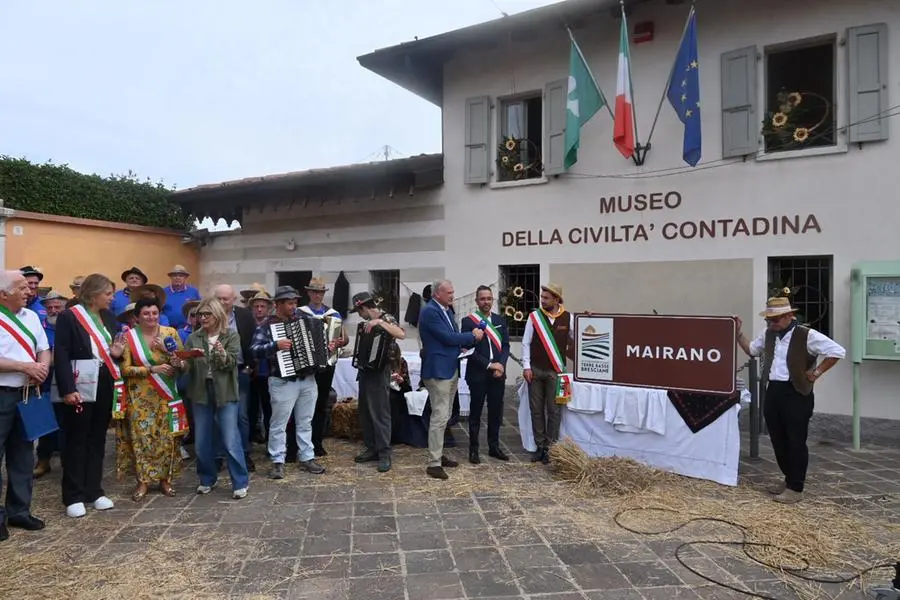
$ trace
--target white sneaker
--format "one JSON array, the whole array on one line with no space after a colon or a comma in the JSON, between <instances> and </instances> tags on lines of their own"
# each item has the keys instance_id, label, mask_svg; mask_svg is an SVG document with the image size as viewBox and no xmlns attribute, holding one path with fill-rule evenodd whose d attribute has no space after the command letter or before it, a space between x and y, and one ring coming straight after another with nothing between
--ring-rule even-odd
<instances>
[{"instance_id":1,"label":"white sneaker","mask_svg":"<svg viewBox=\"0 0 900 600\"><path fill-rule=\"evenodd\" d=\"M196 489L196 493L199 495L204 495L209 494L212 490L214 486L199 485Z\"/></svg>"},{"instance_id":2,"label":"white sneaker","mask_svg":"<svg viewBox=\"0 0 900 600\"><path fill-rule=\"evenodd\" d=\"M244 487L246 488L240 488L233 491L233 498L236 499L242 499L246 497L248 493L248 488Z\"/></svg>"},{"instance_id":3,"label":"white sneaker","mask_svg":"<svg viewBox=\"0 0 900 600\"><path fill-rule=\"evenodd\" d=\"M112 500L105 496L101 496L95 500L92 504L93 508L99 511L108 510L114 508L114 504Z\"/></svg>"},{"instance_id":4,"label":"white sneaker","mask_svg":"<svg viewBox=\"0 0 900 600\"><path fill-rule=\"evenodd\" d=\"M71 518L79 518L85 516L86 510L84 503L79 502L66 506L66 515Z\"/></svg>"},{"instance_id":5,"label":"white sneaker","mask_svg":"<svg viewBox=\"0 0 900 600\"><path fill-rule=\"evenodd\" d=\"M190 454L183 446L179 446L181 458L183 460L189 460L190 458Z\"/></svg>"}]
</instances>

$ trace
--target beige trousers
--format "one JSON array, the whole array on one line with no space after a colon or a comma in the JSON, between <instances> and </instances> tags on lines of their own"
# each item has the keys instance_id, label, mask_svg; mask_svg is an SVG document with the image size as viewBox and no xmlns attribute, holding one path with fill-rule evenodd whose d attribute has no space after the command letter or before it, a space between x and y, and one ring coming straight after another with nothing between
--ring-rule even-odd
<instances>
[{"instance_id":1,"label":"beige trousers","mask_svg":"<svg viewBox=\"0 0 900 600\"><path fill-rule=\"evenodd\" d=\"M458 388L458 374L451 379L446 380L440 379L425 379L423 383L428 393L431 409L428 439L428 467L434 467L440 466L443 452L444 434L450 415L452 404Z\"/></svg>"}]
</instances>

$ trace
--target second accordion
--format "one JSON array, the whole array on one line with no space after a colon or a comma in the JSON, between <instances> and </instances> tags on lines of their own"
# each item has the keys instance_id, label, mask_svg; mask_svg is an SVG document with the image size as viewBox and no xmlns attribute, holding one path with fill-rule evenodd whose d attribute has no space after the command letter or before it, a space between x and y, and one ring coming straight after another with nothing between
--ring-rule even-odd
<instances>
[{"instance_id":1,"label":"second accordion","mask_svg":"<svg viewBox=\"0 0 900 600\"><path fill-rule=\"evenodd\" d=\"M375 327L368 334L365 330L365 322L361 322L358 326L355 338L352 366L361 371L382 370L389 364L391 356L391 348L394 343L394 337L381 327Z\"/></svg>"}]
</instances>

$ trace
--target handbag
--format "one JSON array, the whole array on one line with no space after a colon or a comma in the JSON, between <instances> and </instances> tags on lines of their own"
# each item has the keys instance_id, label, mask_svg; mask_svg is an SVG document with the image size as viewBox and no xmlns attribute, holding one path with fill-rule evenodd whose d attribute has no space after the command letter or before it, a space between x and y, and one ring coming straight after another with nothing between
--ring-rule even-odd
<instances>
[{"instance_id":1,"label":"handbag","mask_svg":"<svg viewBox=\"0 0 900 600\"><path fill-rule=\"evenodd\" d=\"M72 360L72 370L74 377L76 390L81 396L81 403L96 402L97 392L99 380L100 361L93 359ZM63 399L59 396L58 385L52 385L51 390L51 401L55 403L63 402Z\"/></svg>"},{"instance_id":2,"label":"handbag","mask_svg":"<svg viewBox=\"0 0 900 600\"><path fill-rule=\"evenodd\" d=\"M418 391L411 391L404 394L406 400L408 413L409 415L422 416L428 399L428 394L427 390L422 390Z\"/></svg>"},{"instance_id":3,"label":"handbag","mask_svg":"<svg viewBox=\"0 0 900 600\"><path fill-rule=\"evenodd\" d=\"M31 386L26 386L23 390L23 399L16 406L23 429L24 441L33 442L41 437L59 430L59 426L52 405L48 396L40 394L36 388L33 394Z\"/></svg>"}]
</instances>

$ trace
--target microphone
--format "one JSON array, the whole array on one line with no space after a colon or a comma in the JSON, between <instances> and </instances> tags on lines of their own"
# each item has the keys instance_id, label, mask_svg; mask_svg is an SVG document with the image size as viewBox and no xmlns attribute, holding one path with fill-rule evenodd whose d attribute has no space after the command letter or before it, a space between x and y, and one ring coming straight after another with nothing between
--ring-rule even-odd
<instances>
[{"instance_id":1,"label":"microphone","mask_svg":"<svg viewBox=\"0 0 900 600\"><path fill-rule=\"evenodd\" d=\"M486 330L488 326L486 321L485 320L481 320L477 327L482 330Z\"/></svg>"},{"instance_id":2,"label":"microphone","mask_svg":"<svg viewBox=\"0 0 900 600\"><path fill-rule=\"evenodd\" d=\"M167 336L164 340L164 345L167 352L171 355L177 350L177 344L172 336Z\"/></svg>"}]
</instances>

